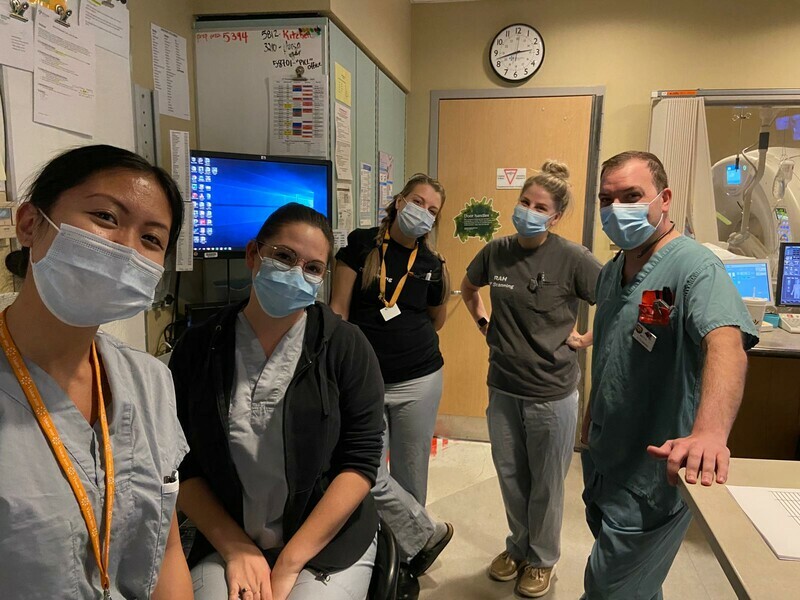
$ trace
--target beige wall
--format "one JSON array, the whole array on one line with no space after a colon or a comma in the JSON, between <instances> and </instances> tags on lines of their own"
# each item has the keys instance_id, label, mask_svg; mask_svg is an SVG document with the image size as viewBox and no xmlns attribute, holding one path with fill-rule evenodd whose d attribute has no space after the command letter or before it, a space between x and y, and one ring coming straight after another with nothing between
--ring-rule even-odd
<instances>
[{"instance_id":1,"label":"beige wall","mask_svg":"<svg viewBox=\"0 0 800 600\"><path fill-rule=\"evenodd\" d=\"M189 131L192 145L196 134L195 118L196 108L194 95L195 83L194 67L193 16L191 0L138 0L130 4L132 71L134 83L153 90L152 52L150 26L152 22L187 39L190 100L190 113L191 117L189 121L160 115L162 152L160 163L162 167L169 168L169 129Z\"/></svg>"},{"instance_id":2,"label":"beige wall","mask_svg":"<svg viewBox=\"0 0 800 600\"><path fill-rule=\"evenodd\" d=\"M411 92L408 105L407 172L427 170L430 90L496 88L507 86L490 74L485 53L492 38L505 25L523 21L537 28L545 38L546 56L542 69L523 87L607 86L601 153L602 158L630 148L646 147L651 93L652 89L713 88L799 87L800 73L797 56L800 49L800 12L796 1L750 2L714 0L674 0L668 3L645 0L532 2L528 0L483 0L456 4L415 4L412 8L412 29ZM604 236L597 236L596 252L605 257L608 251Z\"/></svg>"},{"instance_id":3,"label":"beige wall","mask_svg":"<svg viewBox=\"0 0 800 600\"><path fill-rule=\"evenodd\" d=\"M193 14L201 15L230 14L292 13L321 12L330 10L331 0L191 0Z\"/></svg>"},{"instance_id":4,"label":"beige wall","mask_svg":"<svg viewBox=\"0 0 800 600\"><path fill-rule=\"evenodd\" d=\"M352 38L356 41L365 53L372 58L402 89L409 90L411 83L411 3L407 0L197 0L191 2L193 12L198 15L292 13L317 12L329 17Z\"/></svg>"},{"instance_id":5,"label":"beige wall","mask_svg":"<svg viewBox=\"0 0 800 600\"><path fill-rule=\"evenodd\" d=\"M402 88L409 91L412 81L411 54L411 5L409 0L331 0L331 16L343 30L356 40L365 52Z\"/></svg>"},{"instance_id":6,"label":"beige wall","mask_svg":"<svg viewBox=\"0 0 800 600\"><path fill-rule=\"evenodd\" d=\"M160 115L161 155L158 163L164 168L170 171L169 134L170 129L190 132L190 143L193 147L196 134L195 116L196 110L194 95L195 84L194 65L194 48L192 27L193 21L192 2L188 0L138 0L130 3L132 74L134 83L153 90L152 54L150 24L153 23L169 30L187 39L191 119L189 121ZM172 315L172 306L162 310L155 310L146 312L147 350L152 353L156 352L158 339L165 326L169 323Z\"/></svg>"}]
</instances>

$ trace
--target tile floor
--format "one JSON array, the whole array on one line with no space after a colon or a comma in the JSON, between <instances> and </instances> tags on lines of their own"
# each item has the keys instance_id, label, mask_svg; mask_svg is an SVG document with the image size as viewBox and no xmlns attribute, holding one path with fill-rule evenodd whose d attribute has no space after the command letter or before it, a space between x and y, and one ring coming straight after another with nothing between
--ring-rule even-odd
<instances>
[{"instance_id":1,"label":"tile floor","mask_svg":"<svg viewBox=\"0 0 800 600\"><path fill-rule=\"evenodd\" d=\"M452 522L455 528L455 538L426 575L421 578L421 600L489 600L514 598L514 582L500 583L489 580L486 574L487 566L495 555L503 550L507 528L499 487L487 443L438 440L431 461L429 479L428 507L437 518ZM735 595L699 529L692 525L664 586L665 600L735 600ZM579 457L575 455L567 480L567 498L562 536L562 557L557 570L557 578L550 593L545 597L549 600L577 600L582 593L583 569L593 541L584 519L581 497L582 484Z\"/></svg>"}]
</instances>

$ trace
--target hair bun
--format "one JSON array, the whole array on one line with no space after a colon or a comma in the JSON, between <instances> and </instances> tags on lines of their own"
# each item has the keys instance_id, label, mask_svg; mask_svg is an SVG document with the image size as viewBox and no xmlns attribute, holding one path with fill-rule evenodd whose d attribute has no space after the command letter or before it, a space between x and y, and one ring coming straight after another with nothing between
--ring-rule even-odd
<instances>
[{"instance_id":1,"label":"hair bun","mask_svg":"<svg viewBox=\"0 0 800 600\"><path fill-rule=\"evenodd\" d=\"M29 261L29 249L26 247L10 252L5 258L5 265L8 271L17 277L24 279L26 277Z\"/></svg>"},{"instance_id":2,"label":"hair bun","mask_svg":"<svg viewBox=\"0 0 800 600\"><path fill-rule=\"evenodd\" d=\"M555 160L547 160L543 165L541 169L542 172L555 176L566 181L569 177L569 170L566 164Z\"/></svg>"}]
</instances>

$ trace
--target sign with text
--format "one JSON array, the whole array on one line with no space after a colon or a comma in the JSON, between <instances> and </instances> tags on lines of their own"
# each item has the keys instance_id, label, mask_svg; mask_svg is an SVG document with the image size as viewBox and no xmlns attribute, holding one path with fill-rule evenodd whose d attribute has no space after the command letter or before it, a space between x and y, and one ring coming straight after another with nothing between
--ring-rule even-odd
<instances>
[{"instance_id":1,"label":"sign with text","mask_svg":"<svg viewBox=\"0 0 800 600\"><path fill-rule=\"evenodd\" d=\"M527 168L506 167L504 168L497 168L496 183L496 189L522 189L524 183L527 178Z\"/></svg>"},{"instance_id":2,"label":"sign with text","mask_svg":"<svg viewBox=\"0 0 800 600\"><path fill-rule=\"evenodd\" d=\"M324 76L323 66L322 29L319 25L311 27L287 27L265 28L258 31L250 30L201 31L196 34L196 42L198 46L228 46L233 45L251 47L262 52L274 76L300 78L320 78Z\"/></svg>"},{"instance_id":3,"label":"sign with text","mask_svg":"<svg viewBox=\"0 0 800 600\"><path fill-rule=\"evenodd\" d=\"M488 243L493 239L494 235L501 227L499 220L500 213L493 208L493 199L485 196L480 200L471 199L454 219L455 227L454 236L464 243L471 237L476 237Z\"/></svg>"}]
</instances>

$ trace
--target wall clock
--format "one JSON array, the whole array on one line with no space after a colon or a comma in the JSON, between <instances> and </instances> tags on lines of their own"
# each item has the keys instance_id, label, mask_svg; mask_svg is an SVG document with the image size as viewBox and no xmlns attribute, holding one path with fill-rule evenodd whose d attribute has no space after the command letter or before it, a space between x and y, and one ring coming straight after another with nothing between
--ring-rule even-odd
<instances>
[{"instance_id":1,"label":"wall clock","mask_svg":"<svg viewBox=\"0 0 800 600\"><path fill-rule=\"evenodd\" d=\"M518 23L505 27L494 38L489 48L489 58L492 69L500 78L508 82L519 83L524 82L535 74L543 63L545 52L544 42L540 33L534 28L525 24Z\"/></svg>"}]
</instances>

